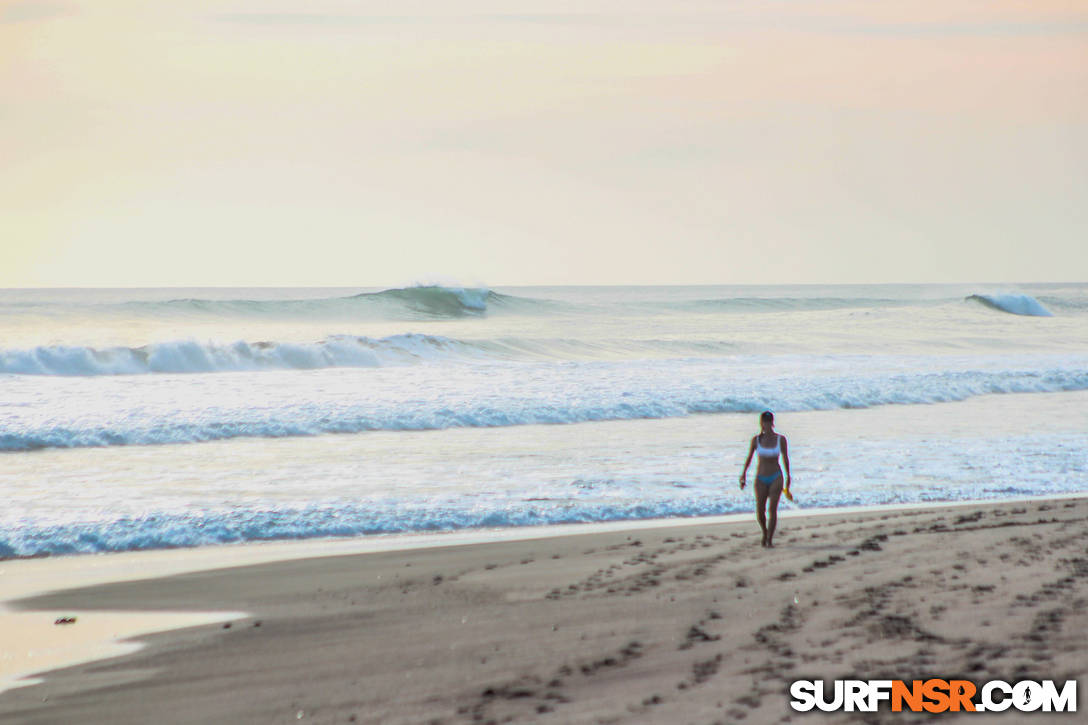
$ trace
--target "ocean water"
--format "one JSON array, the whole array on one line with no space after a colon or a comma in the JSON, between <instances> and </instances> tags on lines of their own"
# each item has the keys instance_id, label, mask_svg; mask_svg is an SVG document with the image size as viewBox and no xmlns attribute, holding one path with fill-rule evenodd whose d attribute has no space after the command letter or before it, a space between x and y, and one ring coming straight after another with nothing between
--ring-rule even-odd
<instances>
[{"instance_id":1,"label":"ocean water","mask_svg":"<svg viewBox=\"0 0 1088 725\"><path fill-rule=\"evenodd\" d=\"M469 288L430 286L389 289L234 289L0 290L0 557L205 545L246 541L731 513L753 509L750 491L738 491L737 480L760 411L771 408L790 443L796 505L801 508L1006 498L1088 491L1088 284L958 285Z\"/></svg>"}]
</instances>

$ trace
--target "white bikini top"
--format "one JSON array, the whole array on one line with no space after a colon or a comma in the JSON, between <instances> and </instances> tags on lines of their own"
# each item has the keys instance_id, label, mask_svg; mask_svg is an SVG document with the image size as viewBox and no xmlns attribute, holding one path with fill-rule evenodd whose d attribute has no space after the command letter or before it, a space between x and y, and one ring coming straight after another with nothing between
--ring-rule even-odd
<instances>
[{"instance_id":1,"label":"white bikini top","mask_svg":"<svg viewBox=\"0 0 1088 725\"><path fill-rule=\"evenodd\" d=\"M771 457L776 458L780 455L781 449L781 435L776 434L776 445L772 448L764 448L759 441L759 436L756 437L756 448L757 452L760 457Z\"/></svg>"}]
</instances>

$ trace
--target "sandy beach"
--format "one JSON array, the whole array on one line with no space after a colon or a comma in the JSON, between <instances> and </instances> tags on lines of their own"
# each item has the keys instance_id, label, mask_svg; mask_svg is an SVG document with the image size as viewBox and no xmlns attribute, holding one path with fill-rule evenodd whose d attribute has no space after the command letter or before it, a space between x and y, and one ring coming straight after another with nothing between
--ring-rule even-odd
<instances>
[{"instance_id":1,"label":"sandy beach","mask_svg":"<svg viewBox=\"0 0 1088 725\"><path fill-rule=\"evenodd\" d=\"M643 528L547 538L300 559L70 589L7 604L27 616L65 611L238 613L237 618L143 637L142 650L50 673L42 683L0 693L0 720L15 723L270 723L285 722L444 723L473 722L787 722L810 717L790 710L788 688L793 679L962 677L969 680L1078 679L1082 693L1088 673L1088 498L1066 499L784 518L775 549L762 550L754 521ZM919 722L933 716L885 712L824 715L828 721Z\"/></svg>"}]
</instances>

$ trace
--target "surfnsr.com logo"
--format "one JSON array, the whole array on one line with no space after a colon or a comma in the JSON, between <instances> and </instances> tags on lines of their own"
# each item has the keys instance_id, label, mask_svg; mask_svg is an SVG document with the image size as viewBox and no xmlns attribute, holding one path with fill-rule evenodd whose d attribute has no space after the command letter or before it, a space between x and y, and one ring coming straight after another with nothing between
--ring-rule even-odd
<instances>
[{"instance_id":1,"label":"surfnsr.com logo","mask_svg":"<svg viewBox=\"0 0 1088 725\"><path fill-rule=\"evenodd\" d=\"M1077 680L1065 681L1061 688L1052 680L1034 681L1025 680L1012 684L999 680L988 681L980 687L968 680L929 679L909 681L897 680L835 680L830 688L821 680L797 680L790 686L791 706L795 711L806 712L815 708L825 712L843 711L874 712L886 706L893 712L906 711L936 713L947 712L1002 712L1011 708L1021 712L1076 712Z\"/></svg>"}]
</instances>

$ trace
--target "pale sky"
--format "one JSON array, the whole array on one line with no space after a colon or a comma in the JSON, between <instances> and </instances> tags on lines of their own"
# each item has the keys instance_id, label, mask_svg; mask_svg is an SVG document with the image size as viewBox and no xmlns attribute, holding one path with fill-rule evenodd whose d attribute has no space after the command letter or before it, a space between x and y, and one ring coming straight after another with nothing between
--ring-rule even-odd
<instances>
[{"instance_id":1,"label":"pale sky","mask_svg":"<svg viewBox=\"0 0 1088 725\"><path fill-rule=\"evenodd\" d=\"M0 0L0 286L315 285L391 286L439 278L473 284L815 283L1083 281L1088 279L1088 3L1047 0L857 0L548 0L185 0Z\"/></svg>"}]
</instances>

